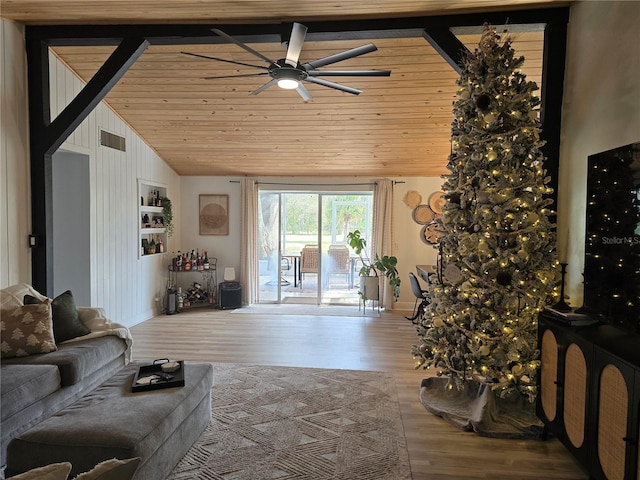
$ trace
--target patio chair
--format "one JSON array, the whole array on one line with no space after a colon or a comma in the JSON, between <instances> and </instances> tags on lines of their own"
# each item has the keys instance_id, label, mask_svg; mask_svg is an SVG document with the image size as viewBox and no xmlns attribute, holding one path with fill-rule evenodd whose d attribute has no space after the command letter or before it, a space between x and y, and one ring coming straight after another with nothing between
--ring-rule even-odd
<instances>
[{"instance_id":1,"label":"patio chair","mask_svg":"<svg viewBox=\"0 0 640 480\"><path fill-rule=\"evenodd\" d=\"M318 273L319 267L319 253L317 245L305 245L301 251L300 266L301 280L304 280L304 273Z\"/></svg>"},{"instance_id":2,"label":"patio chair","mask_svg":"<svg viewBox=\"0 0 640 480\"><path fill-rule=\"evenodd\" d=\"M351 272L350 265L350 253L349 248L345 245L330 245L328 252L328 256L329 264L327 268L327 281L329 281L331 275L338 274L344 274L348 284L350 284L349 277Z\"/></svg>"},{"instance_id":3,"label":"patio chair","mask_svg":"<svg viewBox=\"0 0 640 480\"><path fill-rule=\"evenodd\" d=\"M291 270L291 263L289 257L281 256L280 267L281 275L284 275L284 272ZM279 282L281 286L290 286L290 281L281 276ZM267 282L267 285L277 285L278 282L275 280L271 280Z\"/></svg>"}]
</instances>

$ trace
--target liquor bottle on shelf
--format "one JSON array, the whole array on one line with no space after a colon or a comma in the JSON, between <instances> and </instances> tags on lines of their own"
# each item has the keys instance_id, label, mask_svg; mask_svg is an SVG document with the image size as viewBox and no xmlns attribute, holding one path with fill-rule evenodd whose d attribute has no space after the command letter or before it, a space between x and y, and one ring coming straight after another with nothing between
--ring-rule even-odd
<instances>
[{"instance_id":1,"label":"liquor bottle on shelf","mask_svg":"<svg viewBox=\"0 0 640 480\"><path fill-rule=\"evenodd\" d=\"M207 251L204 251L203 269L205 270L209 270L210 268L209 260L208 258Z\"/></svg>"},{"instance_id":2,"label":"liquor bottle on shelf","mask_svg":"<svg viewBox=\"0 0 640 480\"><path fill-rule=\"evenodd\" d=\"M183 294L182 289L181 287L178 287L177 292L177 307L178 311L179 311L184 308L184 298Z\"/></svg>"},{"instance_id":3,"label":"liquor bottle on shelf","mask_svg":"<svg viewBox=\"0 0 640 480\"><path fill-rule=\"evenodd\" d=\"M157 250L156 245L156 244L153 238L152 237L148 247L148 253L151 254L155 254Z\"/></svg>"},{"instance_id":4,"label":"liquor bottle on shelf","mask_svg":"<svg viewBox=\"0 0 640 480\"><path fill-rule=\"evenodd\" d=\"M191 256L187 256L185 261L184 264L184 270L186 271L190 271L192 268Z\"/></svg>"},{"instance_id":5,"label":"liquor bottle on shelf","mask_svg":"<svg viewBox=\"0 0 640 480\"><path fill-rule=\"evenodd\" d=\"M156 245L156 249L158 253L164 253L164 245L162 241L162 238L158 236L157 238Z\"/></svg>"}]
</instances>

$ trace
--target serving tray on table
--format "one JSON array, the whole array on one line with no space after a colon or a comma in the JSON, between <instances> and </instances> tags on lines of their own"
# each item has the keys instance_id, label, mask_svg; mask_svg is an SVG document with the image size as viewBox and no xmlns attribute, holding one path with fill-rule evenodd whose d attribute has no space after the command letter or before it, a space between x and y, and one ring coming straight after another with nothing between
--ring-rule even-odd
<instances>
[{"instance_id":1,"label":"serving tray on table","mask_svg":"<svg viewBox=\"0 0 640 480\"><path fill-rule=\"evenodd\" d=\"M183 361L179 361L180 368L173 372L163 372L161 365L169 360L164 359L162 360L155 360L153 364L140 366L133 379L132 386L132 392L150 391L160 389L185 386L184 371L185 367ZM151 383L139 384L138 381L146 377L154 377L158 377L151 380Z\"/></svg>"}]
</instances>

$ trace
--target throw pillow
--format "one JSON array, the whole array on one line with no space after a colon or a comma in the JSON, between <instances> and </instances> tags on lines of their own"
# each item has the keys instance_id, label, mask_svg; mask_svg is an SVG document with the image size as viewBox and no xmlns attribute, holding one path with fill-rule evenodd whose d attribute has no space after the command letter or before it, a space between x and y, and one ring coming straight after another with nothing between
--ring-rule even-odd
<instances>
[{"instance_id":1,"label":"throw pillow","mask_svg":"<svg viewBox=\"0 0 640 480\"><path fill-rule=\"evenodd\" d=\"M49 353L57 350L53 332L51 301L47 299L42 304L34 305L26 305L2 311L0 321L0 331L2 335L0 346L1 358L7 358L27 356L31 354Z\"/></svg>"},{"instance_id":2,"label":"throw pillow","mask_svg":"<svg viewBox=\"0 0 640 480\"><path fill-rule=\"evenodd\" d=\"M140 462L140 457L123 460L113 459L102 462L95 466L92 470L78 475L72 480L130 480L135 473Z\"/></svg>"},{"instance_id":3,"label":"throw pillow","mask_svg":"<svg viewBox=\"0 0 640 480\"><path fill-rule=\"evenodd\" d=\"M71 291L67 290L52 301L53 317L53 326L55 341L58 343L89 334L90 330L83 324L79 318L74 299ZM41 303L39 299L27 294L24 298L24 304L36 304Z\"/></svg>"},{"instance_id":4,"label":"throw pillow","mask_svg":"<svg viewBox=\"0 0 640 480\"><path fill-rule=\"evenodd\" d=\"M72 468L72 464L68 462L61 463L58 463L36 468L9 478L8 480L67 480L69 474Z\"/></svg>"}]
</instances>

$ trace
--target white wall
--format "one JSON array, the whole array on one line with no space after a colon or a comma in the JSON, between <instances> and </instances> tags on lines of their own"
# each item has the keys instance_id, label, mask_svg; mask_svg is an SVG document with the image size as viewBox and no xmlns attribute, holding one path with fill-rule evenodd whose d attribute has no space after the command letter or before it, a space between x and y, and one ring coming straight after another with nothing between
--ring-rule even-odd
<instances>
[{"instance_id":1,"label":"white wall","mask_svg":"<svg viewBox=\"0 0 640 480\"><path fill-rule=\"evenodd\" d=\"M405 310L411 310L415 302L415 297L412 293L408 276L409 272L416 273L415 265L435 265L437 258L437 248L422 241L421 236L422 225L416 223L412 217L412 210L404 201L406 193L413 190L418 192L422 197L422 204L427 204L431 194L441 190L443 179L439 177L422 177L418 178L396 178L395 180L406 182L396 184L394 188L393 217L392 233L394 254L398 257L399 264L398 268L401 280L401 294L394 308Z\"/></svg>"},{"instance_id":2,"label":"white wall","mask_svg":"<svg viewBox=\"0 0 640 480\"><path fill-rule=\"evenodd\" d=\"M218 257L219 279L225 266L232 266L236 268L236 272L240 272L240 233L241 229L240 206L241 200L239 179L228 177L201 177L183 176L181 182L182 199L180 214L182 221L182 233L180 247L182 251L194 249L207 250L209 257ZM394 188L394 201L392 233L393 255L398 256L400 277L402 281L400 298L394 306L397 309L409 310L413 308L415 299L409 286L408 273L415 270L415 264L435 264L437 251L420 240L420 231L422 226L413 221L411 215L412 210L402 201L409 190L419 191L425 204L432 193L441 189L442 178L420 178L393 178L398 182ZM230 231L228 236L199 235L198 218L199 194L229 194ZM287 177L286 179L278 178L256 178L258 181L295 184L307 184L318 183L338 185L348 183L367 183L373 180L354 177L344 178L317 178Z\"/></svg>"},{"instance_id":3,"label":"white wall","mask_svg":"<svg viewBox=\"0 0 640 480\"><path fill-rule=\"evenodd\" d=\"M180 183L178 175L115 114L102 102L63 144L62 149L89 156L90 263L91 305L103 307L111 319L130 326L150 318L163 309L154 298L161 298L166 287L168 254L138 258L138 204L137 179L142 178L166 185L175 210L180 211ZM30 205L26 76L25 46L21 27L2 19L2 115L0 156L2 161L2 234L0 287L31 280L30 254L27 244L31 218ZM56 57L50 56L51 84L51 110L53 119L83 87L82 83ZM127 152L122 152L97 145L100 128L126 137ZM180 217L176 214L175 233L168 246L180 244ZM64 291L65 287L57 284L56 291Z\"/></svg>"},{"instance_id":4,"label":"white wall","mask_svg":"<svg viewBox=\"0 0 640 480\"><path fill-rule=\"evenodd\" d=\"M574 4L571 9L568 40L561 139L558 216L558 230L562 237L568 232L568 278L566 283L571 306L582 306L582 274L584 261L587 156L640 140L640 2L586 1Z\"/></svg>"},{"instance_id":5,"label":"white wall","mask_svg":"<svg viewBox=\"0 0 640 480\"><path fill-rule=\"evenodd\" d=\"M239 276L240 268L240 243L241 219L240 194L241 188L238 178L224 177L206 177L184 176L181 179L181 207L179 213L182 223L180 250L185 251L195 249L206 250L210 259L217 257L218 281L222 281L222 273L225 266L235 267L237 276ZM229 194L229 235L199 235L199 198L199 194ZM169 249L172 252L176 251L173 246Z\"/></svg>"}]
</instances>

